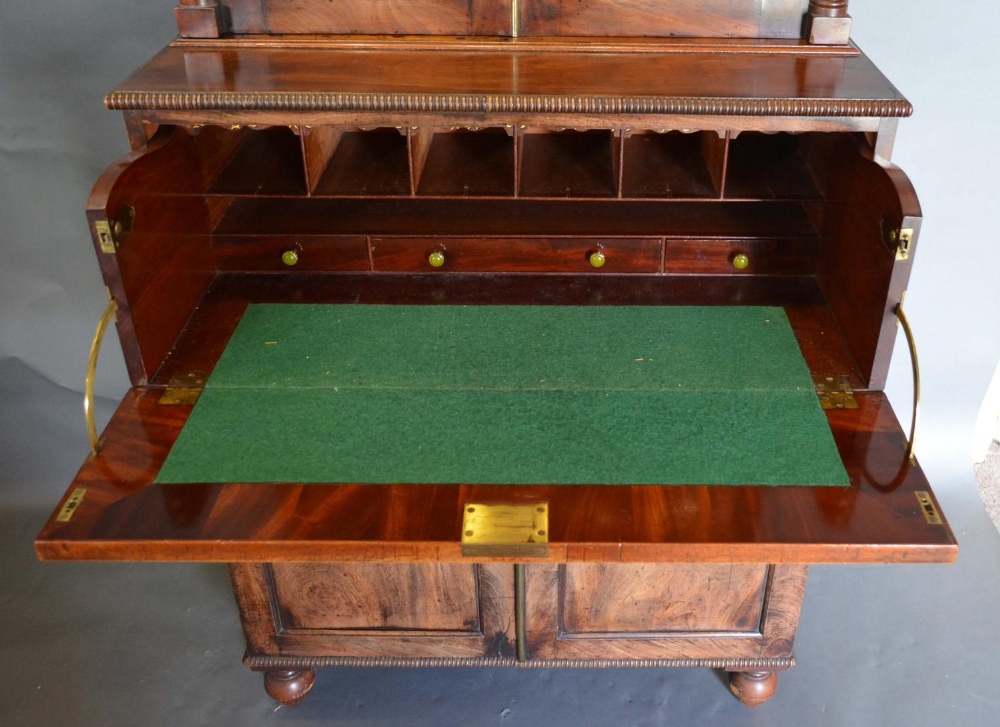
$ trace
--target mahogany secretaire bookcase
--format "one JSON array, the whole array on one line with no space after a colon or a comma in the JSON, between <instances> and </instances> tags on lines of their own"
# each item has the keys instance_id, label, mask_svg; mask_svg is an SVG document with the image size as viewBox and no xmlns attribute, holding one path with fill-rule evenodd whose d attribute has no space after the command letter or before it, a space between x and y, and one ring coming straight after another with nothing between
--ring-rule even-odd
<instances>
[{"instance_id":1,"label":"mahogany secretaire bookcase","mask_svg":"<svg viewBox=\"0 0 1000 727\"><path fill-rule=\"evenodd\" d=\"M897 123L912 107L850 40L848 0L183 0L175 11L180 36L106 98L124 116L132 152L100 176L87 208L90 229L110 300L92 350L87 399L104 328L115 321L133 385L100 438L91 424L93 450L36 543L40 558L70 560L212 561L229 563L247 642L246 661L277 700L295 704L311 689L318 666L708 667L729 670L732 691L748 706L770 698L780 671L794 666L793 641L810 563L951 562L958 548L913 453L909 412L903 430L882 392L897 330L913 342L902 306L922 220L914 189L890 159Z\"/></svg>"}]
</instances>

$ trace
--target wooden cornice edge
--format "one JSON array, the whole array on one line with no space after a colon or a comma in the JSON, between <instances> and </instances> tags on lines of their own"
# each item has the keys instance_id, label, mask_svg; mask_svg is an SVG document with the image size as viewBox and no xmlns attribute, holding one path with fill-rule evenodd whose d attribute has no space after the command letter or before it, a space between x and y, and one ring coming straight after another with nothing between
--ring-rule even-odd
<instances>
[{"instance_id":1,"label":"wooden cornice edge","mask_svg":"<svg viewBox=\"0 0 1000 727\"><path fill-rule=\"evenodd\" d=\"M118 91L106 96L106 107L113 110L325 112L330 111L451 113L549 113L669 115L809 117L907 117L913 113L913 106L904 99L827 99L667 97L460 94L354 93L318 92L166 92Z\"/></svg>"}]
</instances>

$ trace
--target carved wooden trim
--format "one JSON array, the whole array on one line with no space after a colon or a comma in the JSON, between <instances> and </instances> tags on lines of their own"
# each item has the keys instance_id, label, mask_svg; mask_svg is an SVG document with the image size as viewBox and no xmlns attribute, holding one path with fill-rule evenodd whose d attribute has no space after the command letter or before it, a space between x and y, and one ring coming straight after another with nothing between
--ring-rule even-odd
<instances>
[{"instance_id":1,"label":"carved wooden trim","mask_svg":"<svg viewBox=\"0 0 1000 727\"><path fill-rule=\"evenodd\" d=\"M161 92L123 91L110 94L105 100L107 108L119 110L222 111L249 111L258 110L292 112L349 111L457 113L562 113L585 114L682 114L716 116L903 117L910 116L914 108L906 99L866 100L814 99L761 99L739 98L562 96L529 96L473 94L380 94L288 92Z\"/></svg>"},{"instance_id":2,"label":"carved wooden trim","mask_svg":"<svg viewBox=\"0 0 1000 727\"><path fill-rule=\"evenodd\" d=\"M513 658L489 657L471 659L453 658L356 657L292 656L275 656L246 654L243 661L246 666L254 670L275 669L293 669L335 667L365 668L488 667L545 668L700 668L723 669L731 671L756 670L780 671L790 669L796 666L795 656L776 658L738 658L676 659L644 659L640 660L618 659L540 660L519 661Z\"/></svg>"}]
</instances>

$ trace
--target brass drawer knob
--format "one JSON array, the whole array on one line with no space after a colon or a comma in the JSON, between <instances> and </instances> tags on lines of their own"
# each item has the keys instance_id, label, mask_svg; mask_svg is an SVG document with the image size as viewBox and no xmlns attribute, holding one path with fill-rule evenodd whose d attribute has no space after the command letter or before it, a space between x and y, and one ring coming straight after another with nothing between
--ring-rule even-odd
<instances>
[{"instance_id":1,"label":"brass drawer knob","mask_svg":"<svg viewBox=\"0 0 1000 727\"><path fill-rule=\"evenodd\" d=\"M445 254L441 251L434 251L428 256L428 261L431 266L435 268L439 268L443 266L445 261Z\"/></svg>"},{"instance_id":2,"label":"brass drawer knob","mask_svg":"<svg viewBox=\"0 0 1000 727\"><path fill-rule=\"evenodd\" d=\"M599 250L592 253L589 257L589 261L592 267L596 268L600 268L604 266L607 260L606 255L601 251Z\"/></svg>"},{"instance_id":3,"label":"brass drawer knob","mask_svg":"<svg viewBox=\"0 0 1000 727\"><path fill-rule=\"evenodd\" d=\"M738 270L745 270L749 265L749 257L741 252L733 257L732 262L734 268Z\"/></svg>"},{"instance_id":4,"label":"brass drawer knob","mask_svg":"<svg viewBox=\"0 0 1000 727\"><path fill-rule=\"evenodd\" d=\"M289 249L282 253L281 258L282 262L287 266L291 267L297 264L299 260L299 255L297 251L293 249Z\"/></svg>"}]
</instances>

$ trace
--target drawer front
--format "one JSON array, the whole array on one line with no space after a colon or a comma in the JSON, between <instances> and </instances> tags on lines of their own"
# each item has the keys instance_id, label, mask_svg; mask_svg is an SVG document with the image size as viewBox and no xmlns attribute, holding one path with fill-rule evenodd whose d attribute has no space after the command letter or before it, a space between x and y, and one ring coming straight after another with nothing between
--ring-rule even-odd
<instances>
[{"instance_id":1,"label":"drawer front","mask_svg":"<svg viewBox=\"0 0 1000 727\"><path fill-rule=\"evenodd\" d=\"M654 273L659 271L662 244L659 238L408 238L372 238L373 269L377 271L474 272L538 272L610 274L619 273ZM604 254L603 264L598 267L593 264L591 258L596 253ZM440 253L439 266L431 265L431 255Z\"/></svg>"},{"instance_id":2,"label":"drawer front","mask_svg":"<svg viewBox=\"0 0 1000 727\"><path fill-rule=\"evenodd\" d=\"M260 235L256 236L219 236L212 239L217 268L221 271L238 272L290 272L369 271L367 240L364 236L308 236ZM285 255L294 251L294 259Z\"/></svg>"},{"instance_id":3,"label":"drawer front","mask_svg":"<svg viewBox=\"0 0 1000 727\"><path fill-rule=\"evenodd\" d=\"M776 240L702 239L666 240L664 256L664 273L715 274L754 274L765 275L788 274L814 274L817 268L818 244L815 240L780 239ZM733 263L739 255L745 256L747 264L742 270Z\"/></svg>"}]
</instances>

